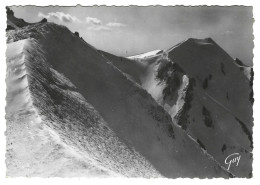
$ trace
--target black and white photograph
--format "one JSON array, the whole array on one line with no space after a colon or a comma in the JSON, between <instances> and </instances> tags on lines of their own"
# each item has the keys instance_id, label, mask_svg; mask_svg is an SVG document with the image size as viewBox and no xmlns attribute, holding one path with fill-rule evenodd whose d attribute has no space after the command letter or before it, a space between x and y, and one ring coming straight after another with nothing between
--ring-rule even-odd
<instances>
[{"instance_id":1,"label":"black and white photograph","mask_svg":"<svg viewBox=\"0 0 260 185\"><path fill-rule=\"evenodd\" d=\"M95 178L137 178L152 179L165 178L173 180L177 178L222 179L241 178L251 180L255 175L252 161L259 156L254 155L255 134L253 130L256 123L253 118L257 112L253 109L255 99L254 88L254 36L253 25L255 21L252 6L186 6L182 5L168 6L140 6L136 5L124 6L80 6L64 6L55 4L48 6L38 6L30 4L21 7L18 3L4 8L6 20L5 32L6 40L2 40L6 46L5 55L5 84L1 87L6 90L5 103L5 126L5 174L6 178L24 177L29 178L37 177L44 178L60 177Z\"/></svg>"}]
</instances>

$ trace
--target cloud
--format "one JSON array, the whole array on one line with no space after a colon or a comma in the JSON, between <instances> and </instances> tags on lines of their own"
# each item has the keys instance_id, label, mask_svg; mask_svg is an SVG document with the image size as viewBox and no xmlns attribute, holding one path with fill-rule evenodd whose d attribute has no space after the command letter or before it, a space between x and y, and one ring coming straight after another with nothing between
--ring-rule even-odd
<instances>
[{"instance_id":1,"label":"cloud","mask_svg":"<svg viewBox=\"0 0 260 185\"><path fill-rule=\"evenodd\" d=\"M112 27L125 27L126 25L122 23L114 22L110 22L106 24L107 26Z\"/></svg>"},{"instance_id":2,"label":"cloud","mask_svg":"<svg viewBox=\"0 0 260 185\"><path fill-rule=\"evenodd\" d=\"M110 22L106 24L103 24L101 20L97 18L93 17L86 17L86 22L91 25L88 29L88 30L95 31L112 31L112 28L118 27L122 27L127 25L121 24L123 23Z\"/></svg>"},{"instance_id":3,"label":"cloud","mask_svg":"<svg viewBox=\"0 0 260 185\"><path fill-rule=\"evenodd\" d=\"M62 12L49 12L48 14L44 14L40 12L38 13L38 17L41 17L49 19L55 19L66 23L70 23L74 22L79 23L81 22L78 18L69 14L66 14Z\"/></svg>"},{"instance_id":4,"label":"cloud","mask_svg":"<svg viewBox=\"0 0 260 185\"><path fill-rule=\"evenodd\" d=\"M91 17L86 17L86 22L89 24L97 25L101 25L102 23L102 21L97 18Z\"/></svg>"},{"instance_id":5,"label":"cloud","mask_svg":"<svg viewBox=\"0 0 260 185\"><path fill-rule=\"evenodd\" d=\"M106 26L100 25L96 25L89 27L88 30L93 31L112 31L112 29Z\"/></svg>"}]
</instances>

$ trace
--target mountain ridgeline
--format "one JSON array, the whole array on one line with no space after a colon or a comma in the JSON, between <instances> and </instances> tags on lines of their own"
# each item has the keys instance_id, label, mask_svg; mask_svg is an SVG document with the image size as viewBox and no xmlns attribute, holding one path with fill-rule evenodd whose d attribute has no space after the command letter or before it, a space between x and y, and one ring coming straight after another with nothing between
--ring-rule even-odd
<instances>
[{"instance_id":1,"label":"mountain ridgeline","mask_svg":"<svg viewBox=\"0 0 260 185\"><path fill-rule=\"evenodd\" d=\"M252 116L253 90L253 69L233 59L219 46L211 39L188 39L166 51L159 50L126 58L117 56L97 49L63 26L45 21L31 24L24 24L9 11L7 37L7 70L6 81L7 87L6 108L7 130L7 176L59 176L63 177L74 176L83 176L112 177L116 176L135 177L166 177L170 178L185 177L211 178L216 177L228 178L233 177L252 177L252 153L253 145L252 134L253 120ZM224 158L233 153L238 153L242 156L238 167L234 165L228 170ZM250 69L250 73L244 72ZM28 167L24 171L23 166Z\"/></svg>"}]
</instances>

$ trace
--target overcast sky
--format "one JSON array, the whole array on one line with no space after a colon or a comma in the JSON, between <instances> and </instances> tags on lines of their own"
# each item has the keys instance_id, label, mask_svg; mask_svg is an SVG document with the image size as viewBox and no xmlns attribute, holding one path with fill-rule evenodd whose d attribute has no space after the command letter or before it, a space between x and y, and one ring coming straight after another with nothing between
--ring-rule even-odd
<instances>
[{"instance_id":1,"label":"overcast sky","mask_svg":"<svg viewBox=\"0 0 260 185\"><path fill-rule=\"evenodd\" d=\"M225 50L234 58L238 58L247 64L252 64L253 36L252 24L253 26L252 8L240 6L228 7L164 7L160 6L150 7L139 7L135 6L125 7L107 7L103 6L99 7L40 7L29 6L25 7L11 7L17 17L22 18L28 22L36 22L46 17L49 22L53 22L67 26L73 32L78 31L82 38L97 48L117 55L128 56L157 49L167 49L186 39L191 37L196 38L202 38L211 37Z\"/></svg>"}]
</instances>

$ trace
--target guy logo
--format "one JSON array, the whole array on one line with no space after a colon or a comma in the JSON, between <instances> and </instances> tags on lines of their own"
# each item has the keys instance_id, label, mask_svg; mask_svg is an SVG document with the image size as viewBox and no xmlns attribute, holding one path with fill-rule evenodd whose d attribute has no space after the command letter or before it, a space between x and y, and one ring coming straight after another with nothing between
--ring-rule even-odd
<instances>
[{"instance_id":1,"label":"guy logo","mask_svg":"<svg viewBox=\"0 0 260 185\"><path fill-rule=\"evenodd\" d=\"M237 167L239 164L240 158L241 160L241 155L238 153L232 153L234 154L230 154L225 160L225 164L229 165L228 166L227 170L229 170L231 166L231 164L236 164Z\"/></svg>"}]
</instances>

